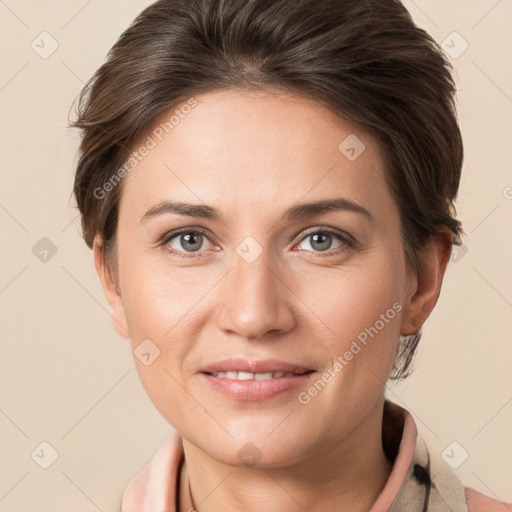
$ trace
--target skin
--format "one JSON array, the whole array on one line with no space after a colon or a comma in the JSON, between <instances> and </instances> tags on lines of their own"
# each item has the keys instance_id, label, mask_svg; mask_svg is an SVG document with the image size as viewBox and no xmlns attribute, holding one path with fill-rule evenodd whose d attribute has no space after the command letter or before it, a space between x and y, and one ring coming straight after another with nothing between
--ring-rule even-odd
<instances>
[{"instance_id":1,"label":"skin","mask_svg":"<svg viewBox=\"0 0 512 512\"><path fill-rule=\"evenodd\" d=\"M381 429L385 385L393 363L399 336L418 332L437 302L451 247L450 234L431 240L421 257L419 276L408 271L400 238L399 210L384 179L384 168L379 147L371 137L308 98L286 94L224 90L197 96L198 104L125 179L120 205L117 243L119 293L104 262L100 236L94 241L95 265L119 335L130 338L134 349L147 337L162 351L149 367L134 359L141 381L154 405L182 437L192 497L199 512L261 511L316 511L336 510L368 511L387 480L391 467L382 450ZM205 384L199 372L206 364L231 357L254 359L276 358L317 370L309 384L265 401L238 401L220 394ZM374 324L396 302L403 309L305 406L297 398L347 350L358 334ZM372 218L350 211L334 211L291 221L284 220L284 211L298 204L343 196L367 209ZM140 222L146 211L164 200L209 205L218 209L225 222L169 213ZM180 228L202 228L208 233L194 243L201 249L192 253L179 235L166 245L159 242L165 234ZM349 161L337 148L349 134L356 134L367 148L355 161ZM256 239L263 252L249 264L235 250L248 235ZM324 228L351 235L356 242L351 247L333 235L322 252L313 236ZM236 454L248 441L255 445L262 456L253 468L245 466ZM182 258L168 251L169 247L192 257Z\"/></svg>"}]
</instances>

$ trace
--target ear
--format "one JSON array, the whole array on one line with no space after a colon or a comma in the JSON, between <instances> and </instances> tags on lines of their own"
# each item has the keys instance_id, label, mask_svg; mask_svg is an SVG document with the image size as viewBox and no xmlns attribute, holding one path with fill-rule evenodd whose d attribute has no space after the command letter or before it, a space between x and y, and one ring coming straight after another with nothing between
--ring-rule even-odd
<instances>
[{"instance_id":1,"label":"ear","mask_svg":"<svg viewBox=\"0 0 512 512\"><path fill-rule=\"evenodd\" d=\"M126 316L121 296L106 264L104 256L103 245L102 239L97 235L94 240L93 249L96 271L100 279L104 294L110 306L113 323L114 327L120 336L129 339L130 337L127 325Z\"/></svg>"},{"instance_id":2,"label":"ear","mask_svg":"<svg viewBox=\"0 0 512 512\"><path fill-rule=\"evenodd\" d=\"M453 244L453 233L442 225L439 229L438 235L432 238L418 255L419 263L419 271L418 275L411 273L408 277L408 292L403 314L400 334L406 336L418 332L433 310L438 300L444 275L450 258Z\"/></svg>"}]
</instances>

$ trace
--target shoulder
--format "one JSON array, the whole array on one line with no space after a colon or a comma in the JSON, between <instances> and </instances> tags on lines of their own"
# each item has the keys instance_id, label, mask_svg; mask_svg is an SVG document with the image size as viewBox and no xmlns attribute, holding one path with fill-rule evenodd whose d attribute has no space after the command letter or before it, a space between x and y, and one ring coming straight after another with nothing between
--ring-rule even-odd
<instances>
[{"instance_id":1,"label":"shoulder","mask_svg":"<svg viewBox=\"0 0 512 512\"><path fill-rule=\"evenodd\" d=\"M512 504L507 504L491 498L471 488L465 487L465 495L468 508L468 512L512 512Z\"/></svg>"}]
</instances>

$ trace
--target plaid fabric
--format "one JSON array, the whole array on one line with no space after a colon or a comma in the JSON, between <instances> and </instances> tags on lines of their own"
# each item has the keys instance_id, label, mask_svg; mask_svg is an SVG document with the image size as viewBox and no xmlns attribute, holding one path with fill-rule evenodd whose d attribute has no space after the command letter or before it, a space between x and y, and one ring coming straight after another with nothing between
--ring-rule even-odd
<instances>
[{"instance_id":1,"label":"plaid fabric","mask_svg":"<svg viewBox=\"0 0 512 512\"><path fill-rule=\"evenodd\" d=\"M389 512L468 512L465 497L464 487L453 471L449 469L445 461L430 456L424 441L418 436L413 457L404 480Z\"/></svg>"}]
</instances>

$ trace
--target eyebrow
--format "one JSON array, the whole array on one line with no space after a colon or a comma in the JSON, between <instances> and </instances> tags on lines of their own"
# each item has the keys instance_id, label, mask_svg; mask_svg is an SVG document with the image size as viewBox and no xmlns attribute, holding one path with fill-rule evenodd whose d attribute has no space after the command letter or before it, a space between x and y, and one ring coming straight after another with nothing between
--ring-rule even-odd
<instances>
[{"instance_id":1,"label":"eyebrow","mask_svg":"<svg viewBox=\"0 0 512 512\"><path fill-rule=\"evenodd\" d=\"M363 215L369 220L373 220L372 216L368 210L362 206L352 201L345 198L333 198L314 202L298 204L285 211L283 219L287 221L293 221L334 211L347 211ZM141 223L145 222L152 218L166 214L176 214L199 218L219 221L224 223L222 216L218 210L210 206L177 202L162 201L162 202L151 208L142 216Z\"/></svg>"}]
</instances>

